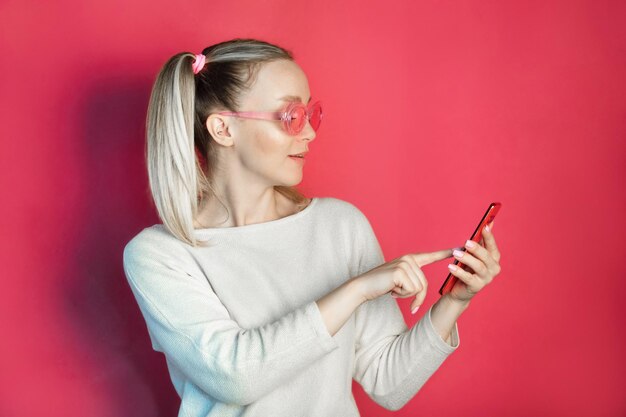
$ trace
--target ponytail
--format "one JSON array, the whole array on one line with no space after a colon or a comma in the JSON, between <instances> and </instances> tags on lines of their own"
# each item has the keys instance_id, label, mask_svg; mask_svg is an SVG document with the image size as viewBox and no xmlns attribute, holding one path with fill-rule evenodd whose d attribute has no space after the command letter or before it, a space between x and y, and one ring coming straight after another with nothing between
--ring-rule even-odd
<instances>
[{"instance_id":1,"label":"ponytail","mask_svg":"<svg viewBox=\"0 0 626 417\"><path fill-rule=\"evenodd\" d=\"M199 245L193 233L193 220L197 215L199 198L207 185L207 180L196 156L194 145L194 118L195 84L192 66L195 56L190 53L180 53L171 58L164 66L158 75L151 93L146 124L147 146L146 155L150 187L157 211L165 227L179 239L193 246Z\"/></svg>"}]
</instances>

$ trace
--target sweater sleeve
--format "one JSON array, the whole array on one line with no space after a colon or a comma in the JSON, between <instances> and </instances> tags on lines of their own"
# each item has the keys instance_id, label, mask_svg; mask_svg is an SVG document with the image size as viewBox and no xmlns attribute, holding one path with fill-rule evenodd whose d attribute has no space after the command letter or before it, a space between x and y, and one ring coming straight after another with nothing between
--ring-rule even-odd
<instances>
[{"instance_id":1,"label":"sweater sleeve","mask_svg":"<svg viewBox=\"0 0 626 417\"><path fill-rule=\"evenodd\" d=\"M451 335L452 346L446 343L435 330L430 317L432 306L428 311L412 328L408 329L396 300L389 293L364 303L355 311L356 341L355 366L353 377L363 388L370 398L383 407L394 411L400 409L415 395L449 355L457 349L460 344L456 322ZM383 263L384 259L377 239L367 219L363 215L359 234L361 238L357 240L360 252L358 269L361 274Z\"/></svg>"},{"instance_id":2,"label":"sweater sleeve","mask_svg":"<svg viewBox=\"0 0 626 417\"><path fill-rule=\"evenodd\" d=\"M145 320L155 350L160 351L192 382L209 395L222 402L240 405L252 403L280 385L285 383L314 362L340 346L327 330L315 300L307 303L275 321L256 328L242 328L231 317L204 276L193 276L185 271L172 257L160 250L157 254L151 246L148 250L131 242L124 248L123 261L125 274Z\"/></svg>"}]
</instances>

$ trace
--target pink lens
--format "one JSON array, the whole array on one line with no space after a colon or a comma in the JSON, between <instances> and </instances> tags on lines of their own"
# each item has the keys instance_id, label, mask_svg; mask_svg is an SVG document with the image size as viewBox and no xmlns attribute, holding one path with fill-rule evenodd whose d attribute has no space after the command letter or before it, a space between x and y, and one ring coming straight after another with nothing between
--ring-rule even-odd
<instances>
[{"instance_id":1,"label":"pink lens","mask_svg":"<svg viewBox=\"0 0 626 417\"><path fill-rule=\"evenodd\" d=\"M310 106L309 113L309 122L314 130L317 131L321 123L322 115L321 103L319 101L314 103Z\"/></svg>"},{"instance_id":2,"label":"pink lens","mask_svg":"<svg viewBox=\"0 0 626 417\"><path fill-rule=\"evenodd\" d=\"M303 130L308 120L315 131L318 129L321 122L322 114L320 102L316 102L306 107L301 103L293 102L286 108L286 117L283 121L283 124L287 132L292 135L297 135Z\"/></svg>"},{"instance_id":3,"label":"pink lens","mask_svg":"<svg viewBox=\"0 0 626 417\"><path fill-rule=\"evenodd\" d=\"M288 131L291 135L295 135L301 132L305 125L307 120L306 109L301 103L297 103L293 102L295 103L291 103L287 110L287 123Z\"/></svg>"}]
</instances>

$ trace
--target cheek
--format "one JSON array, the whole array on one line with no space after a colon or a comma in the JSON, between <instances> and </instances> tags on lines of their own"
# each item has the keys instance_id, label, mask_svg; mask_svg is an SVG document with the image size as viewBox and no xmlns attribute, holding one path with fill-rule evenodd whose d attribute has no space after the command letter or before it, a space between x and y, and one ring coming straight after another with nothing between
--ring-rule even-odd
<instances>
[{"instance_id":1,"label":"cheek","mask_svg":"<svg viewBox=\"0 0 626 417\"><path fill-rule=\"evenodd\" d=\"M254 150L257 156L260 156L267 160L282 160L286 158L289 152L289 141L285 139L282 135L278 135L274 133L266 132L259 132L254 138Z\"/></svg>"}]
</instances>

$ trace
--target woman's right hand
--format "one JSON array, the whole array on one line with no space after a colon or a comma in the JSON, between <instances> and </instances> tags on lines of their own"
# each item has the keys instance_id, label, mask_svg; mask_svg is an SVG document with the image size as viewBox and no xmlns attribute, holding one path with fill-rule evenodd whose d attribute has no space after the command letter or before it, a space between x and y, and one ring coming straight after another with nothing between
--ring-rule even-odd
<instances>
[{"instance_id":1,"label":"woman's right hand","mask_svg":"<svg viewBox=\"0 0 626 417\"><path fill-rule=\"evenodd\" d=\"M422 304L426 295L428 284L425 276L420 268L425 265L451 257L454 248L425 253L407 254L383 264L355 278L365 301L371 300L390 292L396 297L403 298L415 296L415 300L411 304L411 311Z\"/></svg>"}]
</instances>

